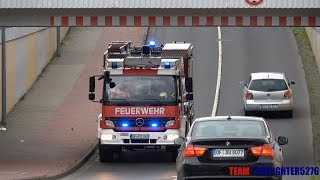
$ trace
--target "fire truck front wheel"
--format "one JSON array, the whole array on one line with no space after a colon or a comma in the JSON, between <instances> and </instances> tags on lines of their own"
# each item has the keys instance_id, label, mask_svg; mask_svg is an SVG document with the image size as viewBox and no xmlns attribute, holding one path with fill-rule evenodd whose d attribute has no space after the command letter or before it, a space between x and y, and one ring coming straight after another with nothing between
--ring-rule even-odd
<instances>
[{"instance_id":1,"label":"fire truck front wheel","mask_svg":"<svg viewBox=\"0 0 320 180\"><path fill-rule=\"evenodd\" d=\"M104 163L106 162L110 162L114 161L114 159L115 153L119 153L121 151L121 147L106 145L101 145L99 142L99 158L100 162Z\"/></svg>"},{"instance_id":2,"label":"fire truck front wheel","mask_svg":"<svg viewBox=\"0 0 320 180\"><path fill-rule=\"evenodd\" d=\"M171 153L171 160L172 162L176 162L176 159L178 155L178 149L181 147L177 146L167 146L166 149L166 151Z\"/></svg>"},{"instance_id":3,"label":"fire truck front wheel","mask_svg":"<svg viewBox=\"0 0 320 180\"><path fill-rule=\"evenodd\" d=\"M114 152L112 151L108 151L101 148L99 148L99 159L101 163L110 162L112 162L114 158Z\"/></svg>"}]
</instances>

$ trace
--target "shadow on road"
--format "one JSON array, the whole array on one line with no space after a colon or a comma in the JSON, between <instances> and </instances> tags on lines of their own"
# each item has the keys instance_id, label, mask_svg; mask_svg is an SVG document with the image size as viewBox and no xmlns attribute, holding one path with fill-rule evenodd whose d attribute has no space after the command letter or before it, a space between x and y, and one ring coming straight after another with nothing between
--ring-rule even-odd
<instances>
[{"instance_id":1,"label":"shadow on road","mask_svg":"<svg viewBox=\"0 0 320 180\"><path fill-rule=\"evenodd\" d=\"M175 162L171 162L171 153L166 152L162 151L154 151L150 150L140 151L127 151L123 150L122 152L116 155L114 163L173 163Z\"/></svg>"},{"instance_id":2,"label":"shadow on road","mask_svg":"<svg viewBox=\"0 0 320 180\"><path fill-rule=\"evenodd\" d=\"M287 119L289 120L293 118L288 118L287 114L280 112L256 112L252 115L250 116L262 117L266 119Z\"/></svg>"}]
</instances>

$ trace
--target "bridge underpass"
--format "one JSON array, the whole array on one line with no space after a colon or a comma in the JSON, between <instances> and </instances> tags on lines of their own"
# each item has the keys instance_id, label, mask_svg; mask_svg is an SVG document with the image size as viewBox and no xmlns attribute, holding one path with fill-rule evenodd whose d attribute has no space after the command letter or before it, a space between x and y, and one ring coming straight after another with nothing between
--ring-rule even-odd
<instances>
[{"instance_id":1,"label":"bridge underpass","mask_svg":"<svg viewBox=\"0 0 320 180\"><path fill-rule=\"evenodd\" d=\"M306 81L294 39L291 30L285 26L319 26L319 4L315 1L304 1L299 7L291 5L291 9L278 9L271 4L262 4L265 6L252 6L243 3L241 7L235 7L228 9L205 10L194 8L187 8L175 9L166 10L166 16L162 15L163 11L154 9L148 10L144 9L140 10L127 8L120 11L114 7L121 8L120 3L112 8L97 8L98 2L90 8L70 8L76 6L68 1L56 5L43 3L33 7L26 4L35 4L37 1L24 1L24 6L18 7L19 1L6 6L1 2L1 6L9 9L0 9L0 13L6 13L0 16L0 26L86 26L91 27L95 26L107 27L99 29L93 28L76 28L72 35L83 35L87 41L89 36L93 36L96 42L95 57L99 57L98 52L103 52L103 48L99 47L98 39L109 40L118 38L122 40L129 38L129 35L122 36L119 32L115 38L112 33L118 31L110 27L121 27L121 32L137 32L138 36L131 36L138 43L144 41L141 34L145 33L146 28L137 28L126 30L122 27L151 26L158 26L151 29L149 37L159 42L176 41L186 41L194 43L196 47L195 51L199 60L196 66L196 97L197 117L211 115L212 107L216 85L218 39L216 26L223 26L222 35L224 56L222 73L223 77L221 81L221 96L219 102L218 115L229 113L242 116L238 82L246 78L249 72L266 70L285 71L294 80L298 82L295 88L296 107L293 119L269 119L272 128L276 130L276 135L284 135L289 137L289 145L284 147L286 154L286 165L296 166L313 164L314 155L312 141L312 133L310 111ZM97 154L93 155L91 159L78 172L65 179L128 179L132 178L139 179L175 179L174 163L167 162L168 156L160 153L158 158L153 152L149 154L137 154L125 153L118 164L100 164L97 160ZM87 122L88 120L80 119L90 127L89 137L94 139L94 128L97 122ZM76 118L69 115L68 128L74 122L79 122L80 113ZM278 26L274 28L240 28L235 26L258 26L263 27ZM69 55L65 61L74 63L75 56ZM53 133L52 129L54 121L45 128ZM85 127L78 127L77 136L81 131L85 131ZM77 87L83 87L87 87L86 80ZM86 88L81 93L86 100ZM69 98L65 103L69 102L69 109L70 103L76 101ZM83 47L78 47L79 50L85 48L86 43L82 42ZM97 64L95 70L100 70L100 64ZM62 151L64 147L58 147L56 151ZM0 171L6 170L4 163ZM51 142L45 140L40 138L40 142ZM98 73L93 69L89 74ZM6 162L14 162L8 160L11 157L6 157ZM281 1L286 6L289 1ZM69 111L79 113L74 108ZM80 41L73 41L73 46ZM13 173L7 170L4 174ZM298 4L303 1L293 1ZM5 151L10 151L13 145ZM220 3L225 7L227 3ZM238 59L235 66L234 59ZM94 36L93 32L100 34ZM81 142L80 138L75 141ZM62 134L66 132L59 130ZM42 149L49 150L49 147ZM297 134L297 130L302 133ZM18 159L14 163L19 163ZM144 173L147 168L148 173ZM22 152L25 150L20 147Z\"/></svg>"},{"instance_id":2,"label":"bridge underpass","mask_svg":"<svg viewBox=\"0 0 320 180\"><path fill-rule=\"evenodd\" d=\"M218 0L163 0L159 1L155 0L120 0L116 1L104 0L81 0L77 1L69 0L60 1L56 0L35 0L31 1L11 0L0 0L0 26L126 26L124 27L133 26L320 26L320 2L313 0L275 0L260 0L253 2L253 0L228 0L224 1Z\"/></svg>"}]
</instances>

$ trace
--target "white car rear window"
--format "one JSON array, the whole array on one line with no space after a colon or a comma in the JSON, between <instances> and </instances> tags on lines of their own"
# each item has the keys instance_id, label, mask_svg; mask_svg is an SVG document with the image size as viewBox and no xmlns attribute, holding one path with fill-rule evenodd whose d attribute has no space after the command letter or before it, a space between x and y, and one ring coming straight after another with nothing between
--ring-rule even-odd
<instances>
[{"instance_id":1,"label":"white car rear window","mask_svg":"<svg viewBox=\"0 0 320 180\"><path fill-rule=\"evenodd\" d=\"M249 86L249 90L258 91L270 92L275 91L281 91L289 89L285 81L281 79L263 79L261 80L252 80L252 81Z\"/></svg>"}]
</instances>

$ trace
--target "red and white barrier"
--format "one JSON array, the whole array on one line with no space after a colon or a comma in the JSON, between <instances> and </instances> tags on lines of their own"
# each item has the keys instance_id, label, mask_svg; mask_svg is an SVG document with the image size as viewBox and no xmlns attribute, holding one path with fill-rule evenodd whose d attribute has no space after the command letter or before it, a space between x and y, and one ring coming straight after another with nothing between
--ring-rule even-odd
<instances>
[{"instance_id":1,"label":"red and white barrier","mask_svg":"<svg viewBox=\"0 0 320 180\"><path fill-rule=\"evenodd\" d=\"M284 16L51 16L50 19L50 26L98 26L117 27L122 26L127 27L152 26L175 27L181 26L181 27L204 26L249 26L253 27L260 26L266 27L275 26L308 26L312 27L316 26L320 26L320 17L306 17L296 16L292 17Z\"/></svg>"}]
</instances>

